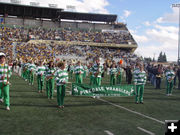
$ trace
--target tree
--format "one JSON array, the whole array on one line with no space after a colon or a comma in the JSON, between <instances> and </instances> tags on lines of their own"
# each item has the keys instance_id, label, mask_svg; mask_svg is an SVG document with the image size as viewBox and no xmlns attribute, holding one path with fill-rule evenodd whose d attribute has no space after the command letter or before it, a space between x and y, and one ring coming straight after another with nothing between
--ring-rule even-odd
<instances>
[{"instance_id":1,"label":"tree","mask_svg":"<svg viewBox=\"0 0 180 135\"><path fill-rule=\"evenodd\" d=\"M167 58L165 52L164 53L163 58L164 62L167 62Z\"/></svg>"},{"instance_id":2,"label":"tree","mask_svg":"<svg viewBox=\"0 0 180 135\"><path fill-rule=\"evenodd\" d=\"M162 53L161 51L158 58L158 62L163 62L163 58Z\"/></svg>"},{"instance_id":3,"label":"tree","mask_svg":"<svg viewBox=\"0 0 180 135\"><path fill-rule=\"evenodd\" d=\"M167 62L167 60L165 52L164 51L164 55L161 51L158 58L158 62Z\"/></svg>"}]
</instances>

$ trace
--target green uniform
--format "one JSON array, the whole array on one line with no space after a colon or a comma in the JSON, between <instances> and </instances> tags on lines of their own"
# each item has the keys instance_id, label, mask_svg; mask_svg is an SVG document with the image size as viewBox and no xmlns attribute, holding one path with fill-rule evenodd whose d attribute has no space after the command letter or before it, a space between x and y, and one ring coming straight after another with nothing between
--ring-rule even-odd
<instances>
[{"instance_id":1,"label":"green uniform","mask_svg":"<svg viewBox=\"0 0 180 135\"><path fill-rule=\"evenodd\" d=\"M48 79L46 83L47 83L47 92L46 90L47 94L46 92L48 98L52 98L51 99L53 98L54 88L54 78L55 68L47 68L46 75L46 77L50 77L50 76L53 78Z\"/></svg>"},{"instance_id":2,"label":"green uniform","mask_svg":"<svg viewBox=\"0 0 180 135\"><path fill-rule=\"evenodd\" d=\"M69 74L69 78L72 79L73 79L74 66L72 65L70 65Z\"/></svg>"},{"instance_id":3,"label":"green uniform","mask_svg":"<svg viewBox=\"0 0 180 135\"><path fill-rule=\"evenodd\" d=\"M140 69L138 73L137 70L134 75L134 83L136 86L136 98L135 99L136 103L141 102L139 103L143 103L143 96L144 90L144 86L146 82L146 72L144 71L140 71Z\"/></svg>"},{"instance_id":4,"label":"green uniform","mask_svg":"<svg viewBox=\"0 0 180 135\"><path fill-rule=\"evenodd\" d=\"M68 81L68 73L66 69L63 70L59 69L58 69L55 74L55 78L57 86L57 100L58 106L63 106L64 104L65 90L66 84Z\"/></svg>"},{"instance_id":5,"label":"green uniform","mask_svg":"<svg viewBox=\"0 0 180 135\"><path fill-rule=\"evenodd\" d=\"M118 72L117 68L111 68L110 71L110 85L116 85L116 77Z\"/></svg>"},{"instance_id":6,"label":"green uniform","mask_svg":"<svg viewBox=\"0 0 180 135\"><path fill-rule=\"evenodd\" d=\"M74 70L76 78L76 83L78 83L82 84L83 82L83 76L84 70L83 66L76 66Z\"/></svg>"},{"instance_id":7,"label":"green uniform","mask_svg":"<svg viewBox=\"0 0 180 135\"><path fill-rule=\"evenodd\" d=\"M103 66L101 65L94 64L93 67L94 77L95 75L94 80L94 84L97 86L101 86L102 75L103 71Z\"/></svg>"},{"instance_id":8,"label":"green uniform","mask_svg":"<svg viewBox=\"0 0 180 135\"><path fill-rule=\"evenodd\" d=\"M167 70L165 74L167 83L166 93L167 95L171 95L172 93L173 86L173 82L175 75L175 74L173 70ZM171 81L170 82L170 80L171 80Z\"/></svg>"},{"instance_id":9,"label":"green uniform","mask_svg":"<svg viewBox=\"0 0 180 135\"><path fill-rule=\"evenodd\" d=\"M86 78L87 68L87 66L85 64L83 67L84 69L83 78Z\"/></svg>"},{"instance_id":10,"label":"green uniform","mask_svg":"<svg viewBox=\"0 0 180 135\"><path fill-rule=\"evenodd\" d=\"M29 72L28 68L30 64L31 63L25 63L23 68L23 72L24 76L23 74L25 81L29 80Z\"/></svg>"},{"instance_id":11,"label":"green uniform","mask_svg":"<svg viewBox=\"0 0 180 135\"><path fill-rule=\"evenodd\" d=\"M12 73L10 67L6 64L2 64L4 65L0 65L0 78L3 77L3 76L6 77L2 80L0 79L0 99L2 100L4 97L4 102L6 107L9 107L10 106L10 102L9 89L9 84L6 85L6 84L9 80L8 81L8 77L9 79Z\"/></svg>"},{"instance_id":12,"label":"green uniform","mask_svg":"<svg viewBox=\"0 0 180 135\"><path fill-rule=\"evenodd\" d=\"M122 75L123 69L120 67L118 67L117 70L118 70L117 79L117 84L120 85L122 81Z\"/></svg>"},{"instance_id":13,"label":"green uniform","mask_svg":"<svg viewBox=\"0 0 180 135\"><path fill-rule=\"evenodd\" d=\"M46 69L45 66L38 66L36 72L37 76L38 90L38 91L42 91L43 89L44 84L45 70Z\"/></svg>"},{"instance_id":14,"label":"green uniform","mask_svg":"<svg viewBox=\"0 0 180 135\"><path fill-rule=\"evenodd\" d=\"M29 68L28 66L29 70L29 84L33 85L34 83L34 76L36 69L36 68L35 64L29 64Z\"/></svg>"},{"instance_id":15,"label":"green uniform","mask_svg":"<svg viewBox=\"0 0 180 135\"><path fill-rule=\"evenodd\" d=\"M90 76L90 85L94 85L94 75L93 68L92 66L89 70Z\"/></svg>"},{"instance_id":16,"label":"green uniform","mask_svg":"<svg viewBox=\"0 0 180 135\"><path fill-rule=\"evenodd\" d=\"M46 95L48 91L48 82L46 78L47 73L48 69L47 65L45 65L45 76L46 88Z\"/></svg>"}]
</instances>

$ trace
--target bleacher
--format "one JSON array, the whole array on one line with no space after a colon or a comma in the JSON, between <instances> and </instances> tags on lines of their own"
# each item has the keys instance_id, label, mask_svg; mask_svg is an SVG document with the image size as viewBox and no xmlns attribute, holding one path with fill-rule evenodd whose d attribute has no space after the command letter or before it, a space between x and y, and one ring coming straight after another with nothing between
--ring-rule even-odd
<instances>
[{"instance_id":1,"label":"bleacher","mask_svg":"<svg viewBox=\"0 0 180 135\"><path fill-rule=\"evenodd\" d=\"M88 13L70 12L64 11L61 9L57 9L38 7L29 6L12 4L6 3L0 3L0 15L2 15L1 20L4 20L1 23L0 35L1 41L9 43L12 42L18 42L14 50L16 50L9 55L17 56L18 59L31 58L29 57L35 58L46 59L53 58L59 56L67 56L70 58L71 56L80 58L81 57L88 59L98 56L105 58L109 56L108 53L111 54L111 57L122 57L124 54L132 52L137 48L137 44L125 24L121 23L115 23L117 15L107 14L94 14ZM85 51L87 47L89 47L89 51ZM51 20L44 20L45 17ZM124 53L118 54L119 51ZM45 15L48 11L50 13ZM73 21L67 21L68 20L75 20ZM64 18L66 21L63 21Z\"/></svg>"}]
</instances>

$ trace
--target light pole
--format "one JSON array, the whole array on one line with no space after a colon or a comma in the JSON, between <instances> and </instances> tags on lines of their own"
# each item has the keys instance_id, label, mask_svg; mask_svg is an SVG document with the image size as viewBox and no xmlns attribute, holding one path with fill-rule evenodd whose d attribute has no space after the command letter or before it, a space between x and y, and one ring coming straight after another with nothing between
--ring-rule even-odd
<instances>
[{"instance_id":1,"label":"light pole","mask_svg":"<svg viewBox=\"0 0 180 135\"><path fill-rule=\"evenodd\" d=\"M180 64L180 4L172 4L172 8L173 7L179 8L179 26L178 39L178 58L177 62L179 66Z\"/></svg>"}]
</instances>

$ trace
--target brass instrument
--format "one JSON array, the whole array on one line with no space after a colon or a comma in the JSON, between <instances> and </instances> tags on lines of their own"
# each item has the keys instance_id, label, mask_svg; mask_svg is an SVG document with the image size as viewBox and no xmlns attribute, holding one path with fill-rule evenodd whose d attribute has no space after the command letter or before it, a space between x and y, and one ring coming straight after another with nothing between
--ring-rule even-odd
<instances>
[{"instance_id":1,"label":"brass instrument","mask_svg":"<svg viewBox=\"0 0 180 135\"><path fill-rule=\"evenodd\" d=\"M156 75L156 77L161 78L162 76L162 74L158 74L160 75Z\"/></svg>"}]
</instances>

